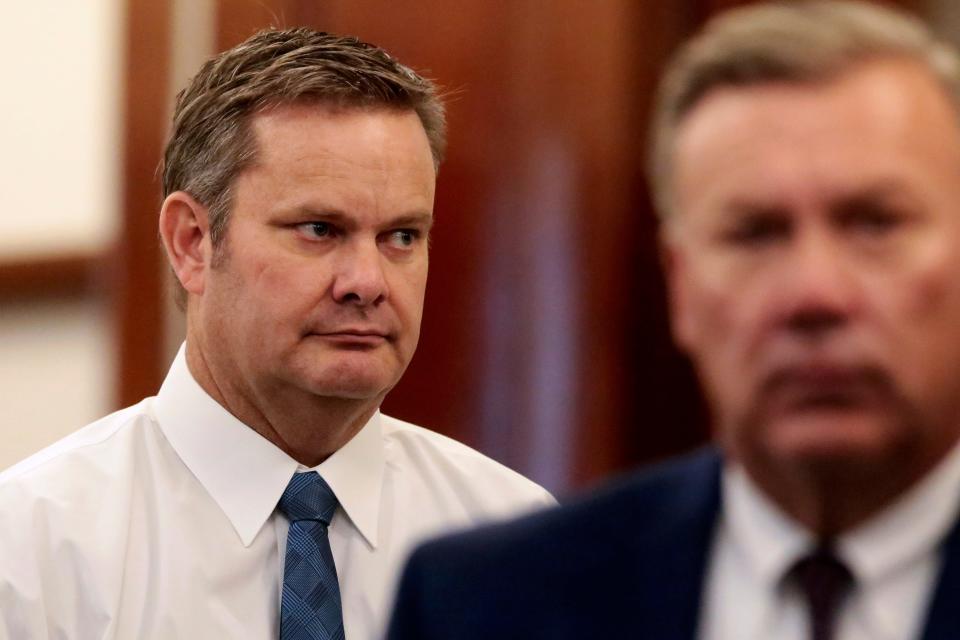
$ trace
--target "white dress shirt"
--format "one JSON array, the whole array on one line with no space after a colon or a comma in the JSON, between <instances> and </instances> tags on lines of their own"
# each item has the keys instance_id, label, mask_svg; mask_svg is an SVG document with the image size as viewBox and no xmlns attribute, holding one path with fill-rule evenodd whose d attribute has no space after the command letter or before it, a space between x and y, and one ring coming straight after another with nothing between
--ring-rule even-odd
<instances>
[{"instance_id":1,"label":"white dress shirt","mask_svg":"<svg viewBox=\"0 0 960 640\"><path fill-rule=\"evenodd\" d=\"M937 549L957 517L960 494L960 446L956 448L930 473L890 507L838 539L835 550L854 575L855 586L839 611L836 640L905 640L919 637L940 564ZM809 624L802 593L783 578L792 564L815 545L814 537L772 503L737 465L725 468L722 483L723 509L707 577L699 635L702 640L807 640Z\"/></svg>"},{"instance_id":2,"label":"white dress shirt","mask_svg":"<svg viewBox=\"0 0 960 640\"><path fill-rule=\"evenodd\" d=\"M16 639L277 638L287 522L274 508L299 464L226 411L200 388L188 371L182 348L158 395L94 423L0 474L0 638ZM427 536L554 503L548 493L525 478L455 441L377 412L351 441L316 468L340 500L329 533L341 591L346 637L350 640L378 638L384 631L398 574L411 547Z\"/></svg>"}]
</instances>

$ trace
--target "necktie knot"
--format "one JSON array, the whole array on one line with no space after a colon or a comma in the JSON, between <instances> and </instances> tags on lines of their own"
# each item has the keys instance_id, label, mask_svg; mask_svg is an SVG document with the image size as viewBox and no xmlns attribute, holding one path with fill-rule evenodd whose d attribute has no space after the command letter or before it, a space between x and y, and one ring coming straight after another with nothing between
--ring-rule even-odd
<instances>
[{"instance_id":1,"label":"necktie knot","mask_svg":"<svg viewBox=\"0 0 960 640\"><path fill-rule=\"evenodd\" d=\"M315 472L294 474L278 504L278 508L290 521L285 555L281 605L280 640L344 640L341 599L335 563L328 536L328 528L337 506L337 499L327 483Z\"/></svg>"},{"instance_id":2,"label":"necktie knot","mask_svg":"<svg viewBox=\"0 0 960 640\"><path fill-rule=\"evenodd\" d=\"M282 495L278 504L278 508L288 519L291 523L303 520L313 520L321 522L328 527L332 519L338 503L337 499L329 485L316 472L296 473Z\"/></svg>"},{"instance_id":3,"label":"necktie knot","mask_svg":"<svg viewBox=\"0 0 960 640\"><path fill-rule=\"evenodd\" d=\"M800 589L807 604L811 625L811 639L816 640L829 640L834 637L835 623L837 614L854 581L851 571L833 552L829 547L821 547L810 554L799 559L787 575Z\"/></svg>"}]
</instances>

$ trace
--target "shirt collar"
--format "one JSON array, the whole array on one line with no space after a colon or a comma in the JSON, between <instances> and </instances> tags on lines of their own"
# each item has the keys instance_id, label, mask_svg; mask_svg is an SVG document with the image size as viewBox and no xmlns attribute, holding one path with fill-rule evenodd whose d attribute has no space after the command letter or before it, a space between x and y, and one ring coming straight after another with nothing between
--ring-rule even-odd
<instances>
[{"instance_id":1,"label":"shirt collar","mask_svg":"<svg viewBox=\"0 0 960 640\"><path fill-rule=\"evenodd\" d=\"M867 592L937 548L957 516L960 491L960 442L937 466L888 508L838 539L836 545L838 554L849 566L862 592ZM734 550L744 561L744 566L760 584L766 585L765 593L774 593L782 584L781 579L794 561L811 548L815 537L785 513L751 481L741 466L729 463L724 469L722 481L723 518ZM903 614L897 606L891 606L882 598L867 598L870 619L882 624L881 628L898 628L890 618Z\"/></svg>"},{"instance_id":2,"label":"shirt collar","mask_svg":"<svg viewBox=\"0 0 960 640\"><path fill-rule=\"evenodd\" d=\"M733 547L743 559L747 568L761 584L765 585L770 592L776 590L783 576L791 565L813 542L813 537L793 520L774 503L750 480L742 467L736 464L729 464L725 467L722 479L722 495L724 514Z\"/></svg>"},{"instance_id":3,"label":"shirt collar","mask_svg":"<svg viewBox=\"0 0 960 640\"><path fill-rule=\"evenodd\" d=\"M380 415L378 410L355 436L318 466L313 468L330 486L343 510L371 547L375 549L378 538L379 509L385 462L385 458ZM305 467L298 465L298 470L307 471Z\"/></svg>"},{"instance_id":4,"label":"shirt collar","mask_svg":"<svg viewBox=\"0 0 960 640\"><path fill-rule=\"evenodd\" d=\"M913 561L922 554L937 546L947 533L956 516L957 498L960 493L960 445L955 445L948 455L919 482L889 507L838 540L838 549L851 564L856 576L869 580L875 579Z\"/></svg>"},{"instance_id":5,"label":"shirt collar","mask_svg":"<svg viewBox=\"0 0 960 640\"><path fill-rule=\"evenodd\" d=\"M910 566L936 550L956 519L960 492L960 443L958 443L939 464L914 486L890 506L838 540L838 550L849 564L858 581L864 584L878 584ZM878 606L871 613L881 620L900 614L897 610Z\"/></svg>"},{"instance_id":6,"label":"shirt collar","mask_svg":"<svg viewBox=\"0 0 960 640\"><path fill-rule=\"evenodd\" d=\"M837 551L849 564L858 581L870 581L896 570L937 546L957 516L960 487L960 443L958 443L939 464L913 487L880 513L838 539ZM813 536L787 515L753 484L740 465L730 464L725 470L723 478L723 499L732 537L758 575L774 583L787 568L813 541Z\"/></svg>"},{"instance_id":7,"label":"shirt collar","mask_svg":"<svg viewBox=\"0 0 960 640\"><path fill-rule=\"evenodd\" d=\"M189 372L185 356L185 345L181 347L158 394L155 408L160 428L175 451L227 516L245 546L249 546L273 512L289 481L300 465L284 452L231 414L204 391ZM375 414L355 437L316 468L332 488L343 509L371 546L375 546L384 461L379 412Z\"/></svg>"}]
</instances>

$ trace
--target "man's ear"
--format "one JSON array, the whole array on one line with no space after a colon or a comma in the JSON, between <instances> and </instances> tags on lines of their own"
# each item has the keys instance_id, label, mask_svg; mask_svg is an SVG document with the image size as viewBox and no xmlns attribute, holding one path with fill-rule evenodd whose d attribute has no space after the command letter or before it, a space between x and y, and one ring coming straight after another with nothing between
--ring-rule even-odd
<instances>
[{"instance_id":1,"label":"man's ear","mask_svg":"<svg viewBox=\"0 0 960 640\"><path fill-rule=\"evenodd\" d=\"M671 330L674 341L684 352L691 348L693 339L688 303L687 286L688 280L686 272L687 267L682 249L678 244L676 237L672 233L674 229L662 229L659 241L660 262L665 276Z\"/></svg>"},{"instance_id":2,"label":"man's ear","mask_svg":"<svg viewBox=\"0 0 960 640\"><path fill-rule=\"evenodd\" d=\"M181 284L187 292L197 295L203 294L206 271L212 256L212 247L209 235L209 224L208 209L186 192L177 191L168 195L162 204L159 221L159 232L170 264Z\"/></svg>"}]
</instances>

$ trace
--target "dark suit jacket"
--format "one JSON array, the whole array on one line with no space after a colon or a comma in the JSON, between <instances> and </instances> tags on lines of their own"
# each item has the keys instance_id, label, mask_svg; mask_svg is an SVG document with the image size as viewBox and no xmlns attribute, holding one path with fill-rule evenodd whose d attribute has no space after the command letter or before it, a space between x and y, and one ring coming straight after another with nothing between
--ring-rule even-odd
<instances>
[{"instance_id":1,"label":"dark suit jacket","mask_svg":"<svg viewBox=\"0 0 960 640\"><path fill-rule=\"evenodd\" d=\"M720 507L720 459L714 450L707 450L623 481L602 493L564 507L427 543L413 554L403 577L389 634L389 640L552 639L575 638L683 640L695 639L708 556ZM945 559L922 640L960 640L960 527L954 526L943 546Z\"/></svg>"}]
</instances>

